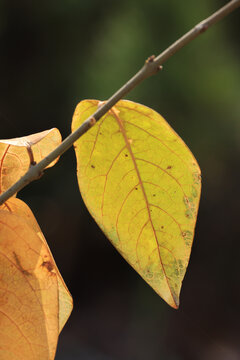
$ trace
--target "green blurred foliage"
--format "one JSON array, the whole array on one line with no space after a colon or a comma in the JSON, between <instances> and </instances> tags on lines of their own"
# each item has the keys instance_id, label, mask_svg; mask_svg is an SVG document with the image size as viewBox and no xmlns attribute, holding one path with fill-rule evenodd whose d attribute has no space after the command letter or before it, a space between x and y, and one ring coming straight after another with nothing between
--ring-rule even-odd
<instances>
[{"instance_id":1,"label":"green blurred foliage","mask_svg":"<svg viewBox=\"0 0 240 360\"><path fill-rule=\"evenodd\" d=\"M72 150L64 155L58 164L39 181L28 186L21 195L31 206L40 223L65 279L75 299L75 310L63 334L57 359L110 359L153 360L228 359L240 356L237 340L240 334L238 319L240 297L238 256L240 249L238 233L239 203L240 103L239 99L240 89L239 11L236 11L195 40L166 62L161 73L143 82L127 98L144 104L160 112L186 142L198 160L203 173L203 192L192 257L183 287L181 309L175 313L157 297L115 252L89 216L79 196L74 169L75 160ZM139 0L106 1L92 0L53 0L38 2L27 0L0 0L0 110L1 138L10 138L32 133L57 126L65 137L70 132L71 116L77 103L84 98L107 99L139 69L149 55L158 54L197 23L227 2L220 0L207 1ZM87 258L89 253L95 258L96 268L89 271Z\"/></svg>"}]
</instances>

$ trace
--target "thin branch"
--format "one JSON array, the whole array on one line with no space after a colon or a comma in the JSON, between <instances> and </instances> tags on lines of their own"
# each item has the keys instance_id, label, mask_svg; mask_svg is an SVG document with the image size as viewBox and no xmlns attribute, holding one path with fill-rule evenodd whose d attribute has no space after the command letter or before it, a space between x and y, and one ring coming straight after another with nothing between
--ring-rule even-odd
<instances>
[{"instance_id":1,"label":"thin branch","mask_svg":"<svg viewBox=\"0 0 240 360\"><path fill-rule=\"evenodd\" d=\"M0 197L0 205L2 204L12 196L34 180L39 178L47 166L59 156L69 149L78 138L79 138L86 132L109 110L121 99L145 79L155 74L162 69L161 65L183 47L205 31L211 26L226 16L240 6L240 0L232 0L209 17L198 24L169 47L159 55L157 57L151 56L147 59L143 67L106 102L74 132L67 137L58 147L36 165L30 167L29 171L18 181L4 193Z\"/></svg>"}]
</instances>

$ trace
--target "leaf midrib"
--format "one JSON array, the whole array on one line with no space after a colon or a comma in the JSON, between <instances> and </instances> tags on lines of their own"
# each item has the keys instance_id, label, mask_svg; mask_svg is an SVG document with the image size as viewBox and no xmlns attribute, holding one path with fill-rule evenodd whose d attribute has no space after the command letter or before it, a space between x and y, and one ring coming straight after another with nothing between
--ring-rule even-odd
<instances>
[{"instance_id":1,"label":"leaf midrib","mask_svg":"<svg viewBox=\"0 0 240 360\"><path fill-rule=\"evenodd\" d=\"M127 136L125 129L123 125L123 122L118 115L118 114L113 107L111 111L119 126L120 130L122 134L128 150L130 154L137 176L138 177L140 186L142 190L143 196L145 201L148 214L150 223L154 234L154 236L156 243L160 262L169 290L173 300L173 301L177 308L178 306L175 300L175 296L174 296L166 274L165 269L163 264L160 250L159 246L155 229L153 225L153 223L149 206L149 204L146 193L144 188L143 183L137 164L132 150L131 145Z\"/></svg>"}]
</instances>

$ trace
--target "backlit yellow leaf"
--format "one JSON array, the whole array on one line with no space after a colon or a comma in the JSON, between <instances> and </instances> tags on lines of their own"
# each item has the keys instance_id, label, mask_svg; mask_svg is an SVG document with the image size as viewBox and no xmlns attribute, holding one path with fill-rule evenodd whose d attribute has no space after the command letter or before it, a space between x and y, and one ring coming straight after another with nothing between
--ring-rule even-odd
<instances>
[{"instance_id":1,"label":"backlit yellow leaf","mask_svg":"<svg viewBox=\"0 0 240 360\"><path fill-rule=\"evenodd\" d=\"M72 298L57 267L53 257L43 234L31 210L24 202L17 198L11 198L0 207L0 209L5 210L20 217L27 222L27 223L34 231L39 237L43 243L47 247L51 261L54 266L54 271L56 272L58 285L58 293L59 311L58 315L59 321L59 333L60 333L71 313L73 306Z\"/></svg>"},{"instance_id":2,"label":"backlit yellow leaf","mask_svg":"<svg viewBox=\"0 0 240 360\"><path fill-rule=\"evenodd\" d=\"M7 360L53 360L55 355L56 348L59 331L58 306L58 286L56 272L49 252L47 247L33 229L23 218L5 210L0 210L0 359Z\"/></svg>"},{"instance_id":3,"label":"backlit yellow leaf","mask_svg":"<svg viewBox=\"0 0 240 360\"><path fill-rule=\"evenodd\" d=\"M189 149L162 117L156 112L142 105L127 101L120 101L104 117L75 143L79 186L84 200L91 214L112 243L122 255L153 289L170 305L176 309L179 305L179 296L183 278L188 264L193 239L201 188L200 170L196 161ZM96 100L85 100L78 104L74 114L72 127L73 131L96 110L100 103Z\"/></svg>"},{"instance_id":4,"label":"backlit yellow leaf","mask_svg":"<svg viewBox=\"0 0 240 360\"><path fill-rule=\"evenodd\" d=\"M54 128L42 132L19 138L4 140L0 140L0 194L4 192L25 174L29 168L31 161L35 161L37 163L45 157L61 143L61 135L58 129ZM54 166L58 159L54 160L48 167Z\"/></svg>"}]
</instances>

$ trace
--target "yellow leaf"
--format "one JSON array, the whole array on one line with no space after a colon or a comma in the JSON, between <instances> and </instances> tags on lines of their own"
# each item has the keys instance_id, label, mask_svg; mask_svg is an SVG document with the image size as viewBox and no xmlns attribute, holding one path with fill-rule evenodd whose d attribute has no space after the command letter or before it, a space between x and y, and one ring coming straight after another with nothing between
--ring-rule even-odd
<instances>
[{"instance_id":1,"label":"yellow leaf","mask_svg":"<svg viewBox=\"0 0 240 360\"><path fill-rule=\"evenodd\" d=\"M20 360L53 360L55 355L56 348L59 331L58 322L58 289L57 278L50 254L46 246L29 224L23 218L5 210L0 210L0 359L9 360L17 359Z\"/></svg>"},{"instance_id":2,"label":"yellow leaf","mask_svg":"<svg viewBox=\"0 0 240 360\"><path fill-rule=\"evenodd\" d=\"M58 292L59 312L58 316L59 320L59 333L60 333L71 313L73 306L72 298L59 271L49 248L46 240L32 212L30 208L24 202L17 198L11 198L0 207L0 209L5 210L22 218L34 231L39 237L48 251L51 259L51 263L54 267L54 271L56 272L58 285Z\"/></svg>"},{"instance_id":3,"label":"yellow leaf","mask_svg":"<svg viewBox=\"0 0 240 360\"><path fill-rule=\"evenodd\" d=\"M4 140L0 140L0 194L4 192L26 173L32 161L37 163L45 157L61 143L61 135L58 129L54 128L42 132L19 138ZM48 167L54 166L58 159L54 160Z\"/></svg>"},{"instance_id":4,"label":"yellow leaf","mask_svg":"<svg viewBox=\"0 0 240 360\"><path fill-rule=\"evenodd\" d=\"M179 305L179 296L183 278L188 264L193 239L201 189L200 170L196 161L189 149L163 118L158 113L147 107L128 101L120 101L104 117L75 143L79 186L84 200L91 214L112 243L127 261L160 296L170 305L176 309ZM101 102L95 100L86 100L79 103L74 114L72 127L74 131L85 119L94 113Z\"/></svg>"}]
</instances>

